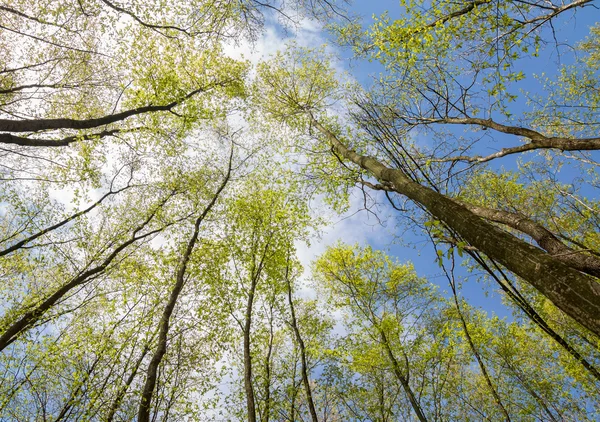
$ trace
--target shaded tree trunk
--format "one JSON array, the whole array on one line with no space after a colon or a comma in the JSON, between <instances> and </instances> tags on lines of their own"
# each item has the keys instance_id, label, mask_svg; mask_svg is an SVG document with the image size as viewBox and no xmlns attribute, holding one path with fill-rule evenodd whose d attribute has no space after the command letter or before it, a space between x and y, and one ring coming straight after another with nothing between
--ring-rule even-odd
<instances>
[{"instance_id":1,"label":"shaded tree trunk","mask_svg":"<svg viewBox=\"0 0 600 422\"><path fill-rule=\"evenodd\" d=\"M554 258L573 268L596 277L600 277L600 259L598 256L588 255L583 251L570 248L557 238L554 234L544 227L536 222L525 216L510 212L492 209L454 200L474 214L489 221L500 223L519 231L531 237L540 247L546 251Z\"/></svg>"}]
</instances>

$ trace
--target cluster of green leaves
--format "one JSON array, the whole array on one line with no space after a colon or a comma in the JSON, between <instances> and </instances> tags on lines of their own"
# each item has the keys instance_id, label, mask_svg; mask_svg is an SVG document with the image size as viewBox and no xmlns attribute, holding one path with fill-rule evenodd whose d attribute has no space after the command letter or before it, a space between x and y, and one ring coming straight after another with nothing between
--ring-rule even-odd
<instances>
[{"instance_id":1,"label":"cluster of green leaves","mask_svg":"<svg viewBox=\"0 0 600 422\"><path fill-rule=\"evenodd\" d=\"M558 77L548 77L543 73L539 76L540 82L544 84L544 95L531 95L530 102L532 106L531 117L535 126L548 133L557 136L592 137L597 135L596 123L600 104L600 96L597 88L599 84L598 73L600 66L599 48L600 36L600 27L596 26L591 28L589 37L577 45L579 55L575 60L575 64L561 67Z\"/></svg>"},{"instance_id":2,"label":"cluster of green leaves","mask_svg":"<svg viewBox=\"0 0 600 422\"><path fill-rule=\"evenodd\" d=\"M471 307L461 300L460 308L444 297L433 284L416 276L411 265L396 262L380 251L341 244L327 250L316 262L314 269L318 287L328 299L331 307L345 316L344 331L329 354L328 371L336 374L335 389L336 405L341 418L375 420L414 420L415 409L408 399L409 391L417 397L416 404L424 413L427 420L466 420L477 419L504 420L476 363L467 335L479 354L511 417L520 420L558 420L562 418L593 421L598 410L592 380L572 370L578 365L546 337L527 322L508 322ZM556 365L557 359L567 359L571 364ZM467 320L466 327L461 324L461 317Z\"/></svg>"}]
</instances>

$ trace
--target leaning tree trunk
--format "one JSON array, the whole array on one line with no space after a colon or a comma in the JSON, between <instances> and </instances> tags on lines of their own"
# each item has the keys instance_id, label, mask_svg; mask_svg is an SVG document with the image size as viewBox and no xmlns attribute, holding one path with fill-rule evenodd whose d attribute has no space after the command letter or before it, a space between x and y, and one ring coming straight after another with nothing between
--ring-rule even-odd
<instances>
[{"instance_id":1,"label":"leaning tree trunk","mask_svg":"<svg viewBox=\"0 0 600 422\"><path fill-rule=\"evenodd\" d=\"M374 158L360 155L346 146L330 131L310 114L312 125L323 134L331 144L334 151L356 164L390 187L394 191L420 204L436 218L442 221L473 246L511 271L534 287L557 307L596 335L600 337L600 284L598 280L576 270L557 260L541 250L487 222L451 199L411 180L401 170L390 168Z\"/></svg>"}]
</instances>

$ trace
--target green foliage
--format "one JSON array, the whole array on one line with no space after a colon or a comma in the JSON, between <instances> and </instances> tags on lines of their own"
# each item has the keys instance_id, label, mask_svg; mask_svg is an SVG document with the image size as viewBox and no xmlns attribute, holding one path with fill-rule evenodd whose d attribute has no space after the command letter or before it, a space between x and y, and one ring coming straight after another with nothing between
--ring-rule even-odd
<instances>
[{"instance_id":1,"label":"green foliage","mask_svg":"<svg viewBox=\"0 0 600 422\"><path fill-rule=\"evenodd\" d=\"M340 84L335 71L330 67L332 56L325 53L324 48L317 50L298 48L291 48L284 53L278 53L270 61L259 64L257 82L255 86L256 97L260 99L260 108L268 113L272 118L285 121L293 128L304 129L310 123L306 112L320 114L332 105L340 88Z\"/></svg>"},{"instance_id":2,"label":"green foliage","mask_svg":"<svg viewBox=\"0 0 600 422\"><path fill-rule=\"evenodd\" d=\"M158 335L179 269L185 268L182 287L174 303L151 406L153 418L172 420L246 420L244 369L252 366L251 383L260 420L309 420L310 414L301 368L304 361L318 417L329 420L406 420L419 408L431 420L502 420L481 366L485 367L513 420L598 420L598 384L582 361L599 368L598 339L567 317L529 285L515 279L518 294L580 357L559 344L515 307L513 319L499 319L459 298L453 303L434 284L416 274L414 268L372 248L336 244L314 262L312 279L318 297L309 294L297 249L328 222L311 205L322 200L337 212L348 210L354 186L387 191L389 200L398 201L392 184L341 157L333 139L350 151L404 173L407 187L419 185L463 203L521 216L548 229L576 254L596 255L599 248L599 204L590 190L599 184L593 155L575 149L571 155L551 145L538 154L521 155L510 171L486 162L520 152L501 150L497 157L483 158L493 138L492 149L512 147L496 133L519 137L534 150L541 142L596 137L600 27L574 49L580 55L554 77L538 76L545 93L517 93L529 77L520 64L539 57L550 38L549 25L586 2L551 6L541 1L401 1L401 16L380 15L368 29L357 20L332 21L340 13L339 2L324 0L265 1L37 1L12 0L1 6L0 63L0 309L0 420L136 420L143 386L160 343ZM307 49L293 44L253 69L250 62L229 58L225 42L255 41L268 16L266 9L290 25L307 16L322 20L358 58L380 63L384 72L365 88L342 73L330 47ZM433 258L445 272L454 255L477 257L489 268L503 269L418 205L401 206L411 230L422 228L437 242L448 243ZM196 220L203 216L187 267L180 265ZM516 225L501 225L507 232L536 243ZM520 117L521 97L529 98L528 111ZM228 185L215 197L227 173Z\"/></svg>"},{"instance_id":3,"label":"green foliage","mask_svg":"<svg viewBox=\"0 0 600 422\"><path fill-rule=\"evenodd\" d=\"M381 251L340 244L327 250L315 263L315 277L333 308L346 314L346 330L336 345L335 352L330 353L329 371L336 371L337 404L348 413L373 420L399 414L409 414L413 411L406 401L406 390L394 374L394 364L389 356L395 356L411 388L419 392L418 403L430 417L455 420L486 418L502 420L473 354L456 307L442 297L430 284L416 276L410 265L396 264ZM555 364L558 355L574 364L550 339L527 323L508 322L471 307L461 301L461 313L466 320L469 334L512 417L522 420L564 417L587 420L594 419L589 410L595 400L587 391L587 383L568 366L559 367Z\"/></svg>"}]
</instances>

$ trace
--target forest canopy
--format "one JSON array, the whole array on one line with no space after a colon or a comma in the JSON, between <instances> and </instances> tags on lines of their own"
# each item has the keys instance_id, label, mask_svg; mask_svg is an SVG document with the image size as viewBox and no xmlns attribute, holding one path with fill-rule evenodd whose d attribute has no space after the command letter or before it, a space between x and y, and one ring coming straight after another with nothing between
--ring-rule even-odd
<instances>
[{"instance_id":1,"label":"forest canopy","mask_svg":"<svg viewBox=\"0 0 600 422\"><path fill-rule=\"evenodd\" d=\"M36 1L7 0L0 7L0 419L20 421L222 420L273 421L337 421L598 420L600 414L600 205L598 199L600 76L600 26L593 18L600 6L595 0L390 1L387 12L340 0ZM387 244L363 237L365 216L375 220ZM344 218L350 227L326 243L323 234ZM261 49L275 37L283 40L261 57ZM314 33L308 41L300 36L307 27Z\"/></svg>"}]
</instances>

